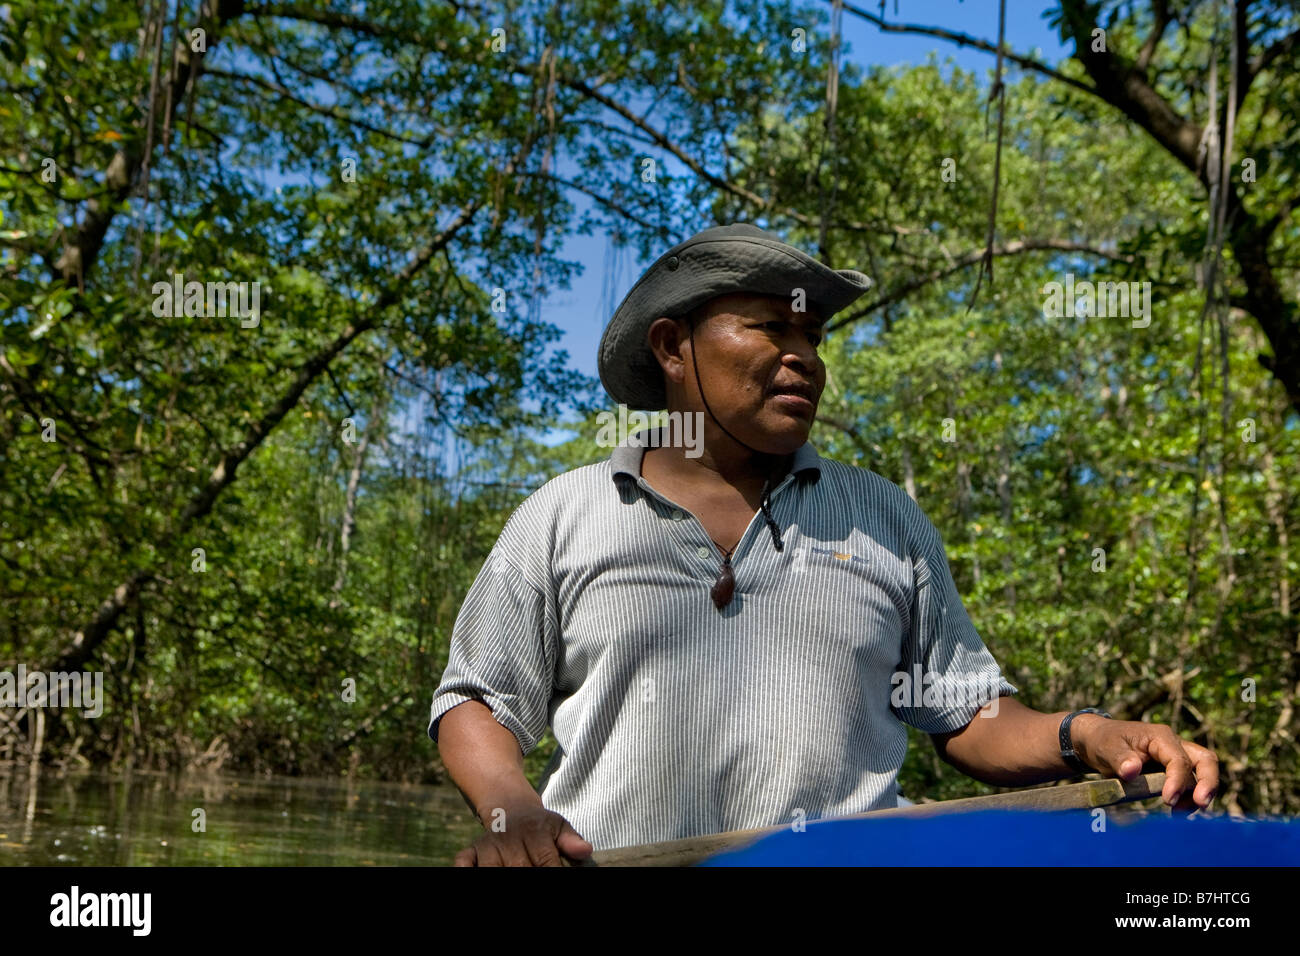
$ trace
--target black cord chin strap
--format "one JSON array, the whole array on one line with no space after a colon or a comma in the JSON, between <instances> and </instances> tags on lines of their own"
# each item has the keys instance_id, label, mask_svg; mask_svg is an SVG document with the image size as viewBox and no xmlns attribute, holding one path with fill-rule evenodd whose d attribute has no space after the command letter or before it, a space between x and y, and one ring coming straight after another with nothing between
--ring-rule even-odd
<instances>
[{"instance_id":1,"label":"black cord chin strap","mask_svg":"<svg viewBox=\"0 0 1300 956\"><path fill-rule=\"evenodd\" d=\"M695 349L693 337L695 323L693 319L688 320L690 331L689 335L692 354L692 364L697 383L697 389L708 413L715 422L731 439L757 456L767 457L765 453L758 451L739 439L727 429L713 412L704 393L698 370L698 364L695 357ZM779 552L783 552L783 542L780 529L770 512L770 477L765 482L760 497L760 508L771 535L774 547Z\"/></svg>"},{"instance_id":2,"label":"black cord chin strap","mask_svg":"<svg viewBox=\"0 0 1300 956\"><path fill-rule=\"evenodd\" d=\"M768 483L765 484L760 500L760 506L771 535L775 549L779 552L783 552L783 542L779 527L769 511L770 495Z\"/></svg>"}]
</instances>

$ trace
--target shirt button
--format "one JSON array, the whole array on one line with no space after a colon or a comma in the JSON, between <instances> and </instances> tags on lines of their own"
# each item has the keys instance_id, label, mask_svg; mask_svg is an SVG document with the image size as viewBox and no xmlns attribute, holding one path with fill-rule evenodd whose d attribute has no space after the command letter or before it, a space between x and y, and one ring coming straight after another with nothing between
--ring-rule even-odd
<instances>
[{"instance_id":1,"label":"shirt button","mask_svg":"<svg viewBox=\"0 0 1300 956\"><path fill-rule=\"evenodd\" d=\"M698 556L703 559L707 559L710 555L710 552L708 548L701 545L697 550Z\"/></svg>"},{"instance_id":2,"label":"shirt button","mask_svg":"<svg viewBox=\"0 0 1300 956\"><path fill-rule=\"evenodd\" d=\"M682 510L674 510L672 513L672 518L678 521L683 520L684 516Z\"/></svg>"}]
</instances>

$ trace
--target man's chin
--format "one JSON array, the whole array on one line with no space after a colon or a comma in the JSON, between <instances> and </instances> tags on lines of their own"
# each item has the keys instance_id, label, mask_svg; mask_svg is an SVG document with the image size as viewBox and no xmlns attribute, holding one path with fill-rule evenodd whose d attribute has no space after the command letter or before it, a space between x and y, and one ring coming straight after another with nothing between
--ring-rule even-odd
<instances>
[{"instance_id":1,"label":"man's chin","mask_svg":"<svg viewBox=\"0 0 1300 956\"><path fill-rule=\"evenodd\" d=\"M753 431L756 442L751 442L752 447L767 454L778 456L792 454L805 444L808 440L813 422L813 418L786 414L766 414L755 421Z\"/></svg>"}]
</instances>

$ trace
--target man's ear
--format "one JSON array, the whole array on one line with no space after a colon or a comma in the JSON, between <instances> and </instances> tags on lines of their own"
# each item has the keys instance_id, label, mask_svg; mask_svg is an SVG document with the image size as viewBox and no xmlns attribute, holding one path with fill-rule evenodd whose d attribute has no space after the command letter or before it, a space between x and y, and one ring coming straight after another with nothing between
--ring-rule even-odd
<instances>
[{"instance_id":1,"label":"man's ear","mask_svg":"<svg viewBox=\"0 0 1300 956\"><path fill-rule=\"evenodd\" d=\"M647 332L647 343L669 381L679 384L685 383L687 363L685 351L689 349L689 329L686 320L682 318L658 317L650 326Z\"/></svg>"}]
</instances>

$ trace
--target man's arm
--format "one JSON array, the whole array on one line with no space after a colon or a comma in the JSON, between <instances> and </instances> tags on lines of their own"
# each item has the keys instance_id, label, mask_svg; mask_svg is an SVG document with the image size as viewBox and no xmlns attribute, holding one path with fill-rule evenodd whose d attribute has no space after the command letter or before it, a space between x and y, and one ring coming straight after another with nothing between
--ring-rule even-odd
<instances>
[{"instance_id":1,"label":"man's arm","mask_svg":"<svg viewBox=\"0 0 1300 956\"><path fill-rule=\"evenodd\" d=\"M461 851L455 859L456 866L561 866L560 854L577 860L590 856L592 849L561 816L546 809L524 773L523 753L514 734L495 720L489 707L478 700L469 700L450 709L438 723L438 744L442 762L486 831L472 846Z\"/></svg>"},{"instance_id":2,"label":"man's arm","mask_svg":"<svg viewBox=\"0 0 1300 956\"><path fill-rule=\"evenodd\" d=\"M1034 710L1007 696L987 704L962 730L931 736L937 751L944 760L974 779L1000 786L1021 786L1041 783L1076 775L1060 755L1058 731L1066 712L1046 714ZM1211 750L1179 738L1168 725L1112 720L1091 713L1075 717L1070 729L1075 751L1087 765L1104 774L1131 781L1148 761L1157 761L1165 767L1166 781L1162 795L1166 804L1188 810L1208 806L1218 787L1218 758Z\"/></svg>"}]
</instances>

